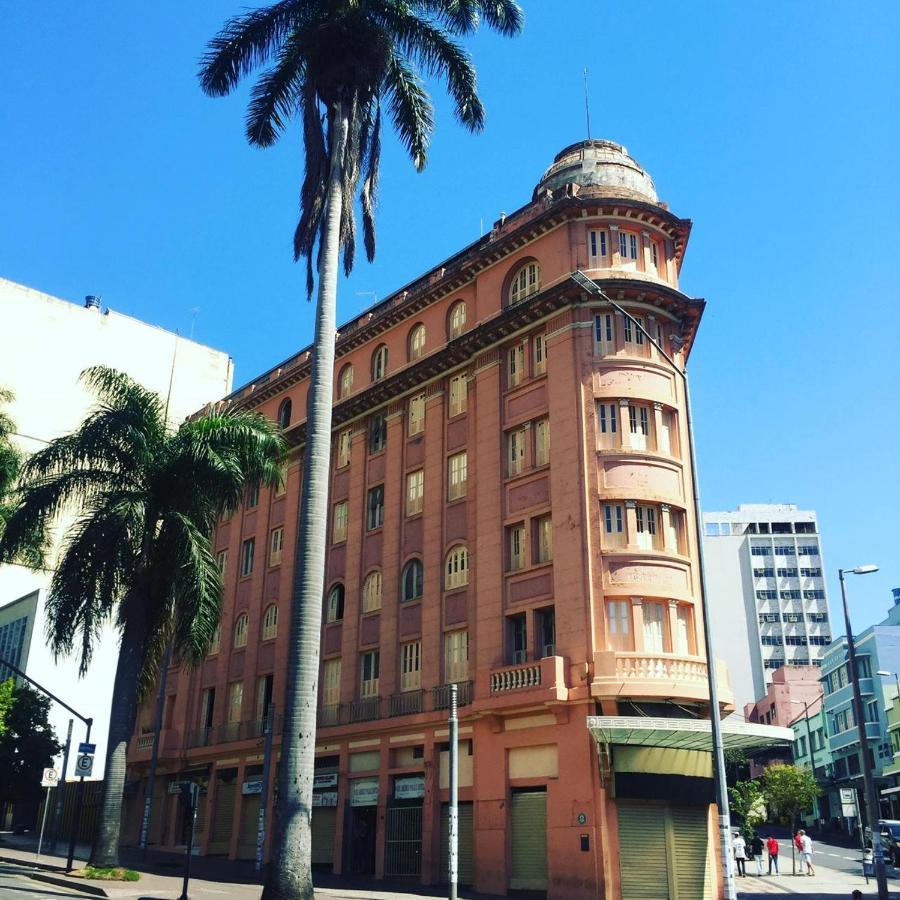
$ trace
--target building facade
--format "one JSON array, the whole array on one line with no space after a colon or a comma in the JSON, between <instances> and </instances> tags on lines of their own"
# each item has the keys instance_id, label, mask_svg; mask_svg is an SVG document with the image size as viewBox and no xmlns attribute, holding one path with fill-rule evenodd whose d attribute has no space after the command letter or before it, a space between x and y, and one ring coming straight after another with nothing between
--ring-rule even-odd
<instances>
[{"instance_id":1,"label":"building facade","mask_svg":"<svg viewBox=\"0 0 900 900\"><path fill-rule=\"evenodd\" d=\"M680 368L685 364L704 306L677 288L690 226L659 201L649 175L617 144L593 140L562 150L523 208L497 222L488 234L340 329L337 337L331 497L312 830L314 863L336 871L437 883L446 878L449 686L456 683L460 697L460 881L490 894L533 888L556 898L699 897L716 895L708 724L708 694L682 378L642 331L571 277L582 269L641 322ZM252 492L214 536L226 587L219 643L200 670L169 672L150 840L161 846L178 846L184 838L178 805L166 794L171 784L188 777L201 785L200 852L253 858L264 760L261 718L273 702L277 754L294 556L309 353L306 349L234 393L233 400L281 421L294 450L284 493ZM142 804L152 734L137 731L131 753L134 804ZM151 723L153 704L146 705L140 720Z\"/></svg>"},{"instance_id":2,"label":"building facade","mask_svg":"<svg viewBox=\"0 0 900 900\"><path fill-rule=\"evenodd\" d=\"M850 682L846 640L844 636L836 639L823 658L821 678L824 696L824 709L828 722L829 750L833 759L834 786L830 790L830 804L833 809L839 807L838 788L843 787L857 787L862 797L862 767L867 764L874 774L879 791L891 786L885 770L892 766L894 753L888 729L887 712L896 691L895 673L900 672L900 594L894 593L894 604L883 621L866 629L855 637L858 675L864 710L866 734L869 748L869 761L861 759L857 722L853 707L853 690ZM883 815L889 812L890 804L883 801Z\"/></svg>"},{"instance_id":3,"label":"building facade","mask_svg":"<svg viewBox=\"0 0 900 900\"><path fill-rule=\"evenodd\" d=\"M96 401L78 380L81 372L92 365L106 365L123 371L169 400L169 420L174 426L206 402L218 399L232 388L232 364L228 355L102 306L98 298L89 297L82 306L4 279L0 279L0 313L6 338L0 358L0 385L14 392L14 401L5 408L18 429L12 440L27 454L43 447L49 441L76 429ZM113 680L118 653L118 637L111 625L107 627L95 650L88 673L79 677L77 657L55 660L46 643L45 599L51 575L33 572L20 565L0 565L0 655L86 716L94 717L91 739L97 746L93 776L102 778ZM70 713L52 703L49 719L61 743L65 740ZM83 725L76 719L73 740L84 740ZM58 527L59 535L66 532L65 516Z\"/></svg>"},{"instance_id":4,"label":"building facade","mask_svg":"<svg viewBox=\"0 0 900 900\"><path fill-rule=\"evenodd\" d=\"M833 763L828 744L827 718L824 711L821 693L817 698L796 715L797 705L794 706L795 717L790 726L794 732L793 751L793 762L798 766L812 768L814 776L822 789L822 794L813 801L813 807L808 814L820 829L830 826L832 815L840 816L840 807L836 812L832 812L829 802L830 788L833 784Z\"/></svg>"},{"instance_id":5,"label":"building facade","mask_svg":"<svg viewBox=\"0 0 900 900\"><path fill-rule=\"evenodd\" d=\"M795 505L742 504L734 511L704 512L704 545L711 604L712 629L728 670L739 710L763 697L775 671L784 666L795 667L819 666L831 639L831 627L820 536L815 512L798 510Z\"/></svg>"}]
</instances>

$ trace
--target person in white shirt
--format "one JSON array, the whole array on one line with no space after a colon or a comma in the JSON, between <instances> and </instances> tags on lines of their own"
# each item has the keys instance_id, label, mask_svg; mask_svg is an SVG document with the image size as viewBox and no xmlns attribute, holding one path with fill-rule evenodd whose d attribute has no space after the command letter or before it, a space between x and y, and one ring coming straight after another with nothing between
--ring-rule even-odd
<instances>
[{"instance_id":1,"label":"person in white shirt","mask_svg":"<svg viewBox=\"0 0 900 900\"><path fill-rule=\"evenodd\" d=\"M739 876L745 877L746 843L742 836L738 831L733 838L733 850Z\"/></svg>"},{"instance_id":2,"label":"person in white shirt","mask_svg":"<svg viewBox=\"0 0 900 900\"><path fill-rule=\"evenodd\" d=\"M800 841L801 847L801 865L805 863L807 870L807 875L811 876L815 875L815 870L812 863L813 847L811 839L804 831L800 832L801 837Z\"/></svg>"}]
</instances>

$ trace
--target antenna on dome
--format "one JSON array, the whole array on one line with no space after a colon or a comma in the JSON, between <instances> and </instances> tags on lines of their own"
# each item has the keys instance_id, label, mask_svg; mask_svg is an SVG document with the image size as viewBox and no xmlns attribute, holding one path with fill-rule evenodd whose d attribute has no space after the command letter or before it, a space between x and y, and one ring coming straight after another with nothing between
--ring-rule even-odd
<instances>
[{"instance_id":1,"label":"antenna on dome","mask_svg":"<svg viewBox=\"0 0 900 900\"><path fill-rule=\"evenodd\" d=\"M587 140L590 141L591 139L590 114L589 105L588 78L589 72L587 67L584 67L583 73L584 77L584 87L585 107L587 131Z\"/></svg>"}]
</instances>

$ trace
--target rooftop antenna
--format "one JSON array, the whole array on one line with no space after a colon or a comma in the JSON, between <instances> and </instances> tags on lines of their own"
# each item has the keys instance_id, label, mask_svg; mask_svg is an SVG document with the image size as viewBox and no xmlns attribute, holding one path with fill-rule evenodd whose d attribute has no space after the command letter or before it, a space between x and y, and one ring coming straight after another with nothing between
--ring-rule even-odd
<instances>
[{"instance_id":1,"label":"rooftop antenna","mask_svg":"<svg viewBox=\"0 0 900 900\"><path fill-rule=\"evenodd\" d=\"M192 316L191 325L189 339L193 341L194 335L194 330L197 316L200 311L201 307L191 307Z\"/></svg>"},{"instance_id":2,"label":"rooftop antenna","mask_svg":"<svg viewBox=\"0 0 900 900\"><path fill-rule=\"evenodd\" d=\"M587 140L591 141L590 113L589 106L588 79L589 72L587 67L584 67L583 73L584 79L584 87L585 107L587 131Z\"/></svg>"}]
</instances>

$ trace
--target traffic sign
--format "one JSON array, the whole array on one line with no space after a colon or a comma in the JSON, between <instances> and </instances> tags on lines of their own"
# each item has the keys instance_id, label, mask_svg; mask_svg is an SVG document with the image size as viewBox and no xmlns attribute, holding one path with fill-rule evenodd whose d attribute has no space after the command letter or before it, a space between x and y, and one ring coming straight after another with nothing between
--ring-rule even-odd
<instances>
[{"instance_id":1,"label":"traffic sign","mask_svg":"<svg viewBox=\"0 0 900 900\"><path fill-rule=\"evenodd\" d=\"M59 781L59 772L54 768L45 768L43 771L41 786L49 788L57 786Z\"/></svg>"},{"instance_id":2,"label":"traffic sign","mask_svg":"<svg viewBox=\"0 0 900 900\"><path fill-rule=\"evenodd\" d=\"M96 751L96 743L79 742L78 753L81 754L94 754Z\"/></svg>"},{"instance_id":3,"label":"traffic sign","mask_svg":"<svg viewBox=\"0 0 900 900\"><path fill-rule=\"evenodd\" d=\"M82 753L77 756L75 766L75 772L76 776L83 777L90 776L92 772L94 757L92 753Z\"/></svg>"}]
</instances>

